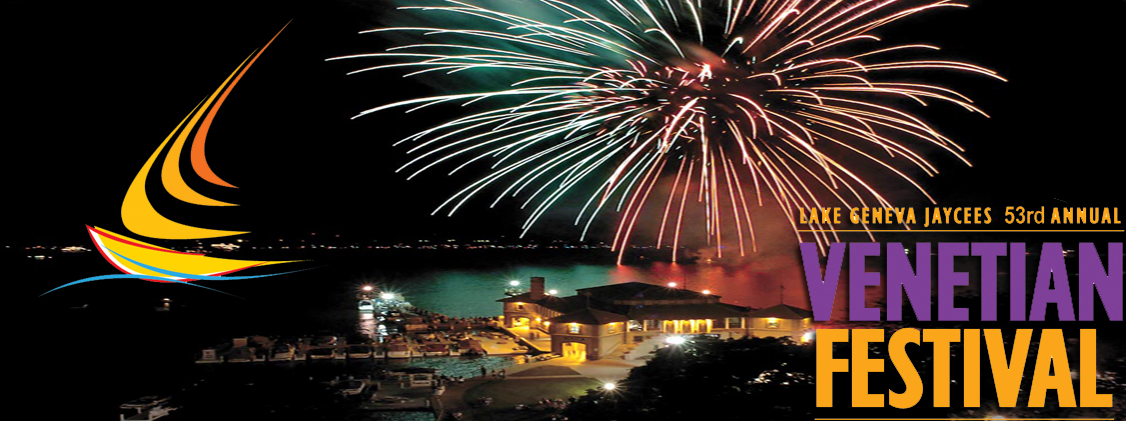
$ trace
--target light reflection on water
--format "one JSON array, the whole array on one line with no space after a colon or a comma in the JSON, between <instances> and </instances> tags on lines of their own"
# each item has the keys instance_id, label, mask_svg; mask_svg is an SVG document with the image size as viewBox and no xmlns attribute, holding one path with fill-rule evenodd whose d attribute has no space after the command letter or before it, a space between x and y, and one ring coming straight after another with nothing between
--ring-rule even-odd
<instances>
[{"instance_id":1,"label":"light reflection on water","mask_svg":"<svg viewBox=\"0 0 1126 421\"><path fill-rule=\"evenodd\" d=\"M424 412L418 411L414 412L402 411L396 412L376 412L371 414L370 420L387 421L433 421L436 419L434 414L431 412Z\"/></svg>"},{"instance_id":2,"label":"light reflection on water","mask_svg":"<svg viewBox=\"0 0 1126 421\"><path fill-rule=\"evenodd\" d=\"M499 261L496 269L480 269L436 268L417 272L382 283L402 293L414 305L454 317L497 316L501 313L501 305L495 301L504 297L503 292L511 280L519 280L521 288L527 289L530 276L546 277L546 289L557 289L562 296L574 295L576 289L635 281L659 285L677 282L677 287L698 291L709 290L727 303L758 308L768 307L781 303L811 309L801 261L796 255L784 253L764 253L738 261L701 262L692 264L657 262L630 265L594 264L553 265L549 262L537 265L505 266ZM840 320L848 319L849 296L849 268L841 271L833 307L833 319ZM879 307L884 299L884 269L879 259L868 259L865 271L880 273L881 285L865 288L866 307ZM973 293L980 279L980 265L976 259L955 260L955 271L969 273L970 286L956 288L956 293Z\"/></svg>"},{"instance_id":3,"label":"light reflection on water","mask_svg":"<svg viewBox=\"0 0 1126 421\"><path fill-rule=\"evenodd\" d=\"M434 357L432 358L415 358L409 361L397 362L392 362L386 365L387 368L410 366L408 367L422 367L438 369L440 375L471 378L480 376L482 366L488 372L505 368L514 365L514 360L509 357Z\"/></svg>"},{"instance_id":4,"label":"light reflection on water","mask_svg":"<svg viewBox=\"0 0 1126 421\"><path fill-rule=\"evenodd\" d=\"M359 319L357 331L361 336L369 338L375 337L380 331L380 326L379 322L373 313L369 312L359 312Z\"/></svg>"},{"instance_id":5,"label":"light reflection on water","mask_svg":"<svg viewBox=\"0 0 1126 421\"><path fill-rule=\"evenodd\" d=\"M440 269L420 272L377 283L402 294L406 299L418 307L455 317L495 316L501 313L501 305L495 300L506 297L502 294L509 281L518 280L523 288L527 288L530 276L541 276L546 278L547 289L557 289L562 296L575 295L576 289L635 281L662 285L676 281L679 287L694 290L708 290L723 297L724 302L746 306L759 307L774 305L784 296L786 303L805 307L809 305L798 264L767 266L753 263L733 265L711 264L677 264L657 262L642 266L590 265L548 266L526 265L493 270Z\"/></svg>"}]
</instances>

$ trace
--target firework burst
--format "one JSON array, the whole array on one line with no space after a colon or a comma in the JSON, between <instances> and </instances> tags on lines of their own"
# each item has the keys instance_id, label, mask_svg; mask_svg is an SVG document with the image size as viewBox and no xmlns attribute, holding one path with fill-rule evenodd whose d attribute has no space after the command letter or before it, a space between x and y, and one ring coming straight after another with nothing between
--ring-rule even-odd
<instances>
[{"instance_id":1,"label":"firework burst","mask_svg":"<svg viewBox=\"0 0 1126 421\"><path fill-rule=\"evenodd\" d=\"M722 258L725 242L737 242L740 255L755 249L754 208L768 196L782 209L800 240L796 212L833 202L846 206L892 207L891 203L844 160L878 167L929 195L900 165L933 176L938 171L916 148L939 148L963 160L961 147L903 108L901 103L947 102L984 115L967 97L942 86L887 79L906 70L933 69L973 73L1004 80L992 70L963 62L910 58L939 48L923 44L884 44L872 31L924 11L965 5L949 1L907 4L894 0L647 0L476 2L450 0L405 8L447 23L437 27L390 27L365 32L408 32L425 41L411 42L377 53L352 55L333 59L373 58L394 59L352 73L391 68L411 69L407 76L438 72L446 79L484 70L508 85L502 88L405 100L366 110L356 117L391 108L408 107L408 111L448 103L486 107L407 137L414 158L400 168L412 177L442 164L451 166L450 175L477 162L489 163L490 172L450 197L434 211L451 214L490 186L499 191L492 204L506 197L519 197L530 213L523 227L525 233L568 192L586 190L589 195L575 219L585 237L596 215L610 209L620 212L612 248L624 251L643 212L660 221L656 247L673 246L674 262L684 229L701 227ZM813 223L809 228L829 230L811 235L822 245L837 238L832 228ZM685 208L690 203L702 210L698 223L686 223Z\"/></svg>"}]
</instances>

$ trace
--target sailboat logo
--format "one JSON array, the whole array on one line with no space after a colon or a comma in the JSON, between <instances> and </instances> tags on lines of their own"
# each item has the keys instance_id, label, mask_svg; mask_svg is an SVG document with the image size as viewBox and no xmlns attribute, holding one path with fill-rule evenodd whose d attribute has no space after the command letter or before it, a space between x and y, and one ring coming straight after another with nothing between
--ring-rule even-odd
<instances>
[{"instance_id":1,"label":"sailboat logo","mask_svg":"<svg viewBox=\"0 0 1126 421\"><path fill-rule=\"evenodd\" d=\"M138 236L167 240L193 240L240 235L249 232L211 229L176 222L159 213L150 202L145 184L160 161L159 176L164 189L173 197L189 204L212 207L233 206L238 205L213 199L195 191L186 183L181 172L181 161L187 159L193 172L205 182L228 188L238 188L216 175L208 164L205 153L205 146L210 127L218 111L232 90L253 64L285 28L284 26L265 46L251 54L234 70L212 94L193 109L164 140L144 164L130 185L122 204L121 215L125 228ZM294 271L250 276L232 276L228 274L251 268L290 262L292 261L252 261L217 258L198 253L178 251L143 242L102 228L87 226L88 233L102 256L123 274L94 276L74 281L47 291L43 295L73 285L105 279L142 279L150 281L179 283L219 291L193 282L199 280L232 280L260 278L298 272ZM184 150L190 142L190 149Z\"/></svg>"}]
</instances>

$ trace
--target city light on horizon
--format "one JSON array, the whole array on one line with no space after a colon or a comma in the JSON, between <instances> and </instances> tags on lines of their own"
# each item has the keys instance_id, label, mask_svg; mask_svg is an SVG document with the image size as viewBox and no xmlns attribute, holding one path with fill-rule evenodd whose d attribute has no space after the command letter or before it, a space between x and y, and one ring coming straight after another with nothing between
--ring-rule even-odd
<instances>
[{"instance_id":1,"label":"city light on horizon","mask_svg":"<svg viewBox=\"0 0 1126 421\"><path fill-rule=\"evenodd\" d=\"M9 193L14 214L0 247L20 288L19 342L43 344L24 354L44 363L21 386L28 406L47 407L52 419L85 419L102 414L127 419L261 414L261 418L606 420L963 421L1119 421L1126 389L1126 353L1121 324L1121 238L1126 205L1115 192L1123 155L1103 145L1119 110L1112 53L1125 41L1126 0L1017 8L973 0L566 1L436 0L421 2L231 4L151 4L162 28L206 27L211 35L162 30L114 9L15 1L12 32L33 35L15 44L19 78L9 95L26 110L11 122ZM98 98L98 105L59 119L58 98ZM50 393L65 379L94 379L76 398ZM100 122L129 121L125 138L106 142ZM77 37L57 23L96 22ZM104 45L127 43L133 54L107 55ZM75 76L56 72L102 57Z\"/></svg>"}]
</instances>

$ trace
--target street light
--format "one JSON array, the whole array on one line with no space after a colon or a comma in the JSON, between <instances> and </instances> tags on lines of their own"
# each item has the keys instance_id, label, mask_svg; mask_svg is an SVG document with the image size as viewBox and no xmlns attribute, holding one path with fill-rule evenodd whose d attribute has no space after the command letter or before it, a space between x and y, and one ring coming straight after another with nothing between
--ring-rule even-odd
<instances>
[{"instance_id":1,"label":"street light","mask_svg":"<svg viewBox=\"0 0 1126 421\"><path fill-rule=\"evenodd\" d=\"M510 282L509 280L509 285L515 287L515 286L519 286L520 282L516 280L511 280Z\"/></svg>"},{"instance_id":2,"label":"street light","mask_svg":"<svg viewBox=\"0 0 1126 421\"><path fill-rule=\"evenodd\" d=\"M674 288L677 287L678 284L675 282L670 282L666 285L670 288Z\"/></svg>"},{"instance_id":3,"label":"street light","mask_svg":"<svg viewBox=\"0 0 1126 421\"><path fill-rule=\"evenodd\" d=\"M607 382L602 385L602 389L606 391L612 391L616 389L617 387L615 383L611 382Z\"/></svg>"},{"instance_id":4,"label":"street light","mask_svg":"<svg viewBox=\"0 0 1126 421\"><path fill-rule=\"evenodd\" d=\"M554 289L552 289L548 291L549 296L550 295L556 295L558 294L558 290Z\"/></svg>"},{"instance_id":5,"label":"street light","mask_svg":"<svg viewBox=\"0 0 1126 421\"><path fill-rule=\"evenodd\" d=\"M380 295L380 298L384 300L393 300L395 297L395 293L385 292Z\"/></svg>"},{"instance_id":6,"label":"street light","mask_svg":"<svg viewBox=\"0 0 1126 421\"><path fill-rule=\"evenodd\" d=\"M686 340L684 337L680 336L670 336L665 339L665 342L670 345L679 345L684 344Z\"/></svg>"},{"instance_id":7,"label":"street light","mask_svg":"<svg viewBox=\"0 0 1126 421\"><path fill-rule=\"evenodd\" d=\"M705 295L710 295L711 293L711 291L707 289L705 289L700 292Z\"/></svg>"},{"instance_id":8,"label":"street light","mask_svg":"<svg viewBox=\"0 0 1126 421\"><path fill-rule=\"evenodd\" d=\"M362 287L362 290L366 292L369 292L373 290L373 287L370 285L366 285Z\"/></svg>"}]
</instances>

